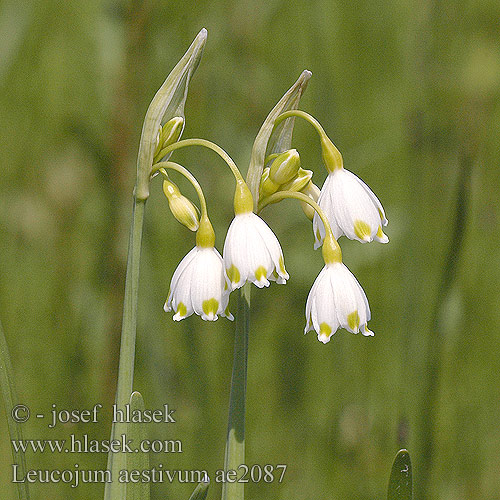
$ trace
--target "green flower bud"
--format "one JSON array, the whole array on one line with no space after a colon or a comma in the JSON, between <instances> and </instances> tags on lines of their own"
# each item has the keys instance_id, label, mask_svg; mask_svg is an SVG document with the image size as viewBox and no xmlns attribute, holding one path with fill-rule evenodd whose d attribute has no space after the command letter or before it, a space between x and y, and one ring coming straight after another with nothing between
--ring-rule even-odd
<instances>
[{"instance_id":1,"label":"green flower bud","mask_svg":"<svg viewBox=\"0 0 500 500\"><path fill-rule=\"evenodd\" d=\"M269 174L270 170L269 168L265 168L262 175L260 189L259 194L261 199L274 193L278 191L279 185L273 182L270 178Z\"/></svg>"},{"instance_id":2,"label":"green flower bud","mask_svg":"<svg viewBox=\"0 0 500 500\"><path fill-rule=\"evenodd\" d=\"M163 182L163 190L168 200L170 210L175 218L182 224L192 231L197 231L199 227L199 218L197 209L191 201L180 193L179 188L174 183L166 179Z\"/></svg>"},{"instance_id":3,"label":"green flower bud","mask_svg":"<svg viewBox=\"0 0 500 500\"><path fill-rule=\"evenodd\" d=\"M311 179L313 174L312 170L305 170L299 167L297 174L291 181L286 184L282 185L280 189L282 191L292 191L296 192L301 191L305 188Z\"/></svg>"},{"instance_id":4,"label":"green flower bud","mask_svg":"<svg viewBox=\"0 0 500 500\"><path fill-rule=\"evenodd\" d=\"M269 177L274 183L279 185L287 183L297 175L300 165L300 156L296 149L292 149L279 154L272 163L270 169Z\"/></svg>"},{"instance_id":5,"label":"green flower bud","mask_svg":"<svg viewBox=\"0 0 500 500\"><path fill-rule=\"evenodd\" d=\"M161 127L157 141L157 145L155 153L155 162L159 161L163 158L157 156L162 150L171 144L178 141L180 137L183 130L184 124L184 117L178 116L171 119Z\"/></svg>"},{"instance_id":6,"label":"green flower bud","mask_svg":"<svg viewBox=\"0 0 500 500\"><path fill-rule=\"evenodd\" d=\"M300 191L310 197L313 201L317 202L320 194L320 189L310 180L307 185ZM301 206L306 216L312 221L314 216L315 211L310 205L306 203L301 201Z\"/></svg>"}]
</instances>

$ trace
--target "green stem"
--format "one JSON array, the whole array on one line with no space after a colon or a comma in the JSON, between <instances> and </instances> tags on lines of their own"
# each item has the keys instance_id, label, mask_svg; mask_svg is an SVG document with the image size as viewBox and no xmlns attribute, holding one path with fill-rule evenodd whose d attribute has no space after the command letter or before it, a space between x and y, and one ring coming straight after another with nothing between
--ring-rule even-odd
<instances>
[{"instance_id":1,"label":"green stem","mask_svg":"<svg viewBox=\"0 0 500 500\"><path fill-rule=\"evenodd\" d=\"M14 379L14 375L6 341L1 322L0 323L0 383L4 401L10 439L19 441L23 439L21 427L21 424L15 421L12 416L12 410L19 401L15 390ZM18 477L26 477L27 470L25 454L20 451L16 451L11 447L13 459L13 463L18 465L20 469ZM29 500L28 482L17 482L18 499L23 500Z\"/></svg>"},{"instance_id":2,"label":"green stem","mask_svg":"<svg viewBox=\"0 0 500 500\"><path fill-rule=\"evenodd\" d=\"M288 118L295 117L303 118L313 126L321 137L326 136L326 134L323 128L319 122L315 118L309 114L301 110L292 110L281 113L275 121L274 128L275 128L283 121Z\"/></svg>"},{"instance_id":3,"label":"green stem","mask_svg":"<svg viewBox=\"0 0 500 500\"><path fill-rule=\"evenodd\" d=\"M343 159L341 153L329 138L320 124L316 119L306 112L299 110L290 110L280 115L275 122L275 127L285 119L295 117L303 118L315 128L320 138L323 160L328 171L332 172L339 168L343 168Z\"/></svg>"},{"instance_id":4,"label":"green stem","mask_svg":"<svg viewBox=\"0 0 500 500\"><path fill-rule=\"evenodd\" d=\"M329 242L327 244L323 244L323 255L327 261L331 259L328 257L333 255L334 261L341 262L342 258L341 248L333 234L330 223L325 213L317 203L308 196L303 193L292 191L280 191L263 199L258 206L258 213L269 204L275 203L285 199L295 199L308 204L314 209L322 221L325 228L325 242Z\"/></svg>"},{"instance_id":5,"label":"green stem","mask_svg":"<svg viewBox=\"0 0 500 500\"><path fill-rule=\"evenodd\" d=\"M115 403L118 409L123 409L130 400L133 384L136 332L139 274L141 246L145 204L145 200L134 199L133 217L129 241L124 303L120 355L116 399ZM110 453L108 457L108 467L111 471L112 477L112 483L106 483L104 500L125 500L126 483L118 483L119 471L126 468L126 453ZM127 434L127 423L115 422L112 427L111 439L119 439L122 434Z\"/></svg>"},{"instance_id":6,"label":"green stem","mask_svg":"<svg viewBox=\"0 0 500 500\"><path fill-rule=\"evenodd\" d=\"M245 463L245 408L246 392L248 345L249 321L251 286L248 282L242 289L238 301L238 307L235 332L234 356L229 407L229 414L224 466L226 472L232 470L239 471L239 467ZM244 482L224 482L222 489L222 500L244 500Z\"/></svg>"},{"instance_id":7,"label":"green stem","mask_svg":"<svg viewBox=\"0 0 500 500\"><path fill-rule=\"evenodd\" d=\"M326 233L334 239L333 233L331 229L331 226L326 215L319 205L311 198L303 193L292 191L280 191L263 199L258 206L258 214L267 206L271 204L276 203L284 199L295 199L308 204L316 211L324 224Z\"/></svg>"},{"instance_id":8,"label":"green stem","mask_svg":"<svg viewBox=\"0 0 500 500\"><path fill-rule=\"evenodd\" d=\"M184 147L197 146L205 147L217 153L228 165L237 181L244 181L244 180L238 168L235 163L226 151L216 144L208 140L196 138L189 139L186 139L173 143L162 150L157 156L161 158L164 157L173 151ZM153 166L151 174L152 175L157 171L161 163L158 163Z\"/></svg>"},{"instance_id":9,"label":"green stem","mask_svg":"<svg viewBox=\"0 0 500 500\"><path fill-rule=\"evenodd\" d=\"M157 156L160 158L164 157L173 151L184 147L197 146L205 147L217 153L227 164L230 168L237 181L244 180L238 168L235 163L226 151L216 144L208 140L196 138L189 139L185 139L171 144L162 150ZM153 165L151 176L158 170L159 163Z\"/></svg>"}]
</instances>

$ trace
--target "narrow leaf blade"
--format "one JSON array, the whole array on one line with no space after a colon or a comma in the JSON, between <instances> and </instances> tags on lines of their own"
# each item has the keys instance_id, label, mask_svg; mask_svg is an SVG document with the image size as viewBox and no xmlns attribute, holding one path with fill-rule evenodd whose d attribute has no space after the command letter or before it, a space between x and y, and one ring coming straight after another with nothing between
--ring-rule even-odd
<instances>
[{"instance_id":1,"label":"narrow leaf blade","mask_svg":"<svg viewBox=\"0 0 500 500\"><path fill-rule=\"evenodd\" d=\"M189 499L190 500L206 500L208 492L209 484L208 476L206 482L199 483L198 485L193 492Z\"/></svg>"},{"instance_id":2,"label":"narrow leaf blade","mask_svg":"<svg viewBox=\"0 0 500 500\"><path fill-rule=\"evenodd\" d=\"M21 424L15 421L12 416L12 410L18 402L14 381L14 375L6 341L1 322L0 323L0 385L3 396L7 418L8 428L11 441L16 440L21 441L23 437L21 428ZM11 447L12 454L14 463L19 466L19 477L26 477L27 472L26 461L24 453L20 451L16 451ZM18 499L22 500L29 500L28 482L17 482Z\"/></svg>"},{"instance_id":3,"label":"narrow leaf blade","mask_svg":"<svg viewBox=\"0 0 500 500\"><path fill-rule=\"evenodd\" d=\"M412 470L410 456L407 450L401 449L396 456L393 464L389 481L388 492L388 500L412 500Z\"/></svg>"},{"instance_id":4,"label":"narrow leaf blade","mask_svg":"<svg viewBox=\"0 0 500 500\"><path fill-rule=\"evenodd\" d=\"M149 482L143 482L129 482L127 485L127 500L150 500L150 486ZM127 438L132 440L133 447L138 447L140 443L147 439L147 431L146 424L135 422L127 423ZM149 470L149 457L148 453L144 453L140 451L137 453L131 453L127 454L127 468L129 471L134 470L142 471ZM130 415L139 412L143 414L145 407L142 396L139 392L135 391L131 394L130 401Z\"/></svg>"}]
</instances>

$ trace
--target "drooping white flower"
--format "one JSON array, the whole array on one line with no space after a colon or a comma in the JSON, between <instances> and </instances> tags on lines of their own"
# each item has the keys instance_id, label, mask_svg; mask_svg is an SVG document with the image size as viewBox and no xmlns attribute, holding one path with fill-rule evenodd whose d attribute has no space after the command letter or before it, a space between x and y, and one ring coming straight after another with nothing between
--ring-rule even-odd
<instances>
[{"instance_id":1,"label":"drooping white flower","mask_svg":"<svg viewBox=\"0 0 500 500\"><path fill-rule=\"evenodd\" d=\"M306 305L306 322L305 333L311 330L316 330L320 342L327 343L340 326L354 333L360 332L366 336L372 336L373 332L368 329L367 324L370 318L370 311L366 295L356 278L342 262L333 262L325 265L317 277L310 291Z\"/></svg>"},{"instance_id":2,"label":"drooping white flower","mask_svg":"<svg viewBox=\"0 0 500 500\"><path fill-rule=\"evenodd\" d=\"M345 235L350 239L355 239L363 243L375 240L386 244L389 240L382 230L382 226L386 226L388 222L381 204L377 197L365 183L350 171L341 167L335 169L329 173L321 190L318 203L325 213L331 225L335 238ZM324 225L316 213L313 220L313 229L315 237L314 249L322 245L325 234Z\"/></svg>"},{"instance_id":3,"label":"drooping white flower","mask_svg":"<svg viewBox=\"0 0 500 500\"><path fill-rule=\"evenodd\" d=\"M224 263L233 290L241 287L248 281L254 283L257 287L261 288L270 284L269 280L273 280L280 284L284 284L289 276L285 269L283 255L278 239L266 223L253 212L236 213L228 231L223 249Z\"/></svg>"},{"instance_id":4,"label":"drooping white flower","mask_svg":"<svg viewBox=\"0 0 500 500\"><path fill-rule=\"evenodd\" d=\"M205 320L214 321L218 318L218 314L233 321L233 317L227 309L230 291L228 281L224 271L224 265L221 255L214 247L208 247L196 246L184 257L176 269L172 278L169 294L164 306L165 311L175 311L174 320L179 321L195 313Z\"/></svg>"}]
</instances>

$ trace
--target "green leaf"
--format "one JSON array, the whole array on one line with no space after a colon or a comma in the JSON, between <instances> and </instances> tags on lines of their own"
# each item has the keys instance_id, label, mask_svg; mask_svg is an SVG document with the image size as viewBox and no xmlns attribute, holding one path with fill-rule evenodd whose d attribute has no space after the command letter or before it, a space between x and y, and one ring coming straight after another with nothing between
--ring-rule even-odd
<instances>
[{"instance_id":1,"label":"green leaf","mask_svg":"<svg viewBox=\"0 0 500 500\"><path fill-rule=\"evenodd\" d=\"M4 400L8 426L9 435L11 440L23 440L21 424L15 421L12 416L12 410L18 402L14 382L14 375L6 341L1 322L0 325L0 384ZM11 447L13 462L19 466L19 477L25 477L27 472L25 455L20 451L16 451ZM18 499L23 500L29 500L28 482L17 482Z\"/></svg>"},{"instance_id":2,"label":"green leaf","mask_svg":"<svg viewBox=\"0 0 500 500\"><path fill-rule=\"evenodd\" d=\"M138 154L137 177L136 195L138 199L147 199L149 195L149 183L154 153L156 146L156 140L160 125L165 123L175 116L180 116L184 118L184 107L187 97L189 82L200 61L207 36L207 29L202 29L184 55L168 76L154 97L146 113L142 131Z\"/></svg>"},{"instance_id":3,"label":"green leaf","mask_svg":"<svg viewBox=\"0 0 500 500\"><path fill-rule=\"evenodd\" d=\"M410 456L407 450L403 449L397 453L393 464L389 481L388 492L388 500L412 500L412 472Z\"/></svg>"},{"instance_id":4,"label":"green leaf","mask_svg":"<svg viewBox=\"0 0 500 500\"><path fill-rule=\"evenodd\" d=\"M190 500L206 500L208 492L209 485L209 481L205 482L199 483L195 490L193 492L189 499Z\"/></svg>"},{"instance_id":5,"label":"green leaf","mask_svg":"<svg viewBox=\"0 0 500 500\"><path fill-rule=\"evenodd\" d=\"M250 163L246 179L253 196L255 210L258 203L260 182L266 157L274 153L280 153L290 148L293 129L294 119L292 118L285 120L274 129L274 123L277 117L282 113L289 110L297 109L301 97L312 74L310 71L304 70L296 82L285 94L268 115L257 135L253 146Z\"/></svg>"},{"instance_id":6,"label":"green leaf","mask_svg":"<svg viewBox=\"0 0 500 500\"><path fill-rule=\"evenodd\" d=\"M141 483L143 482L129 482L127 485L127 500L150 500L150 486L149 482ZM127 454L127 468L129 471L134 470L142 471L149 470L149 457L148 453L144 453L140 451L137 453L131 453ZM148 437L147 434L146 424L142 423L127 423L127 439L132 439L132 445L136 447ZM146 410L142 396L139 392L135 391L131 394L130 401L130 414L133 415L136 409L142 414Z\"/></svg>"}]
</instances>

